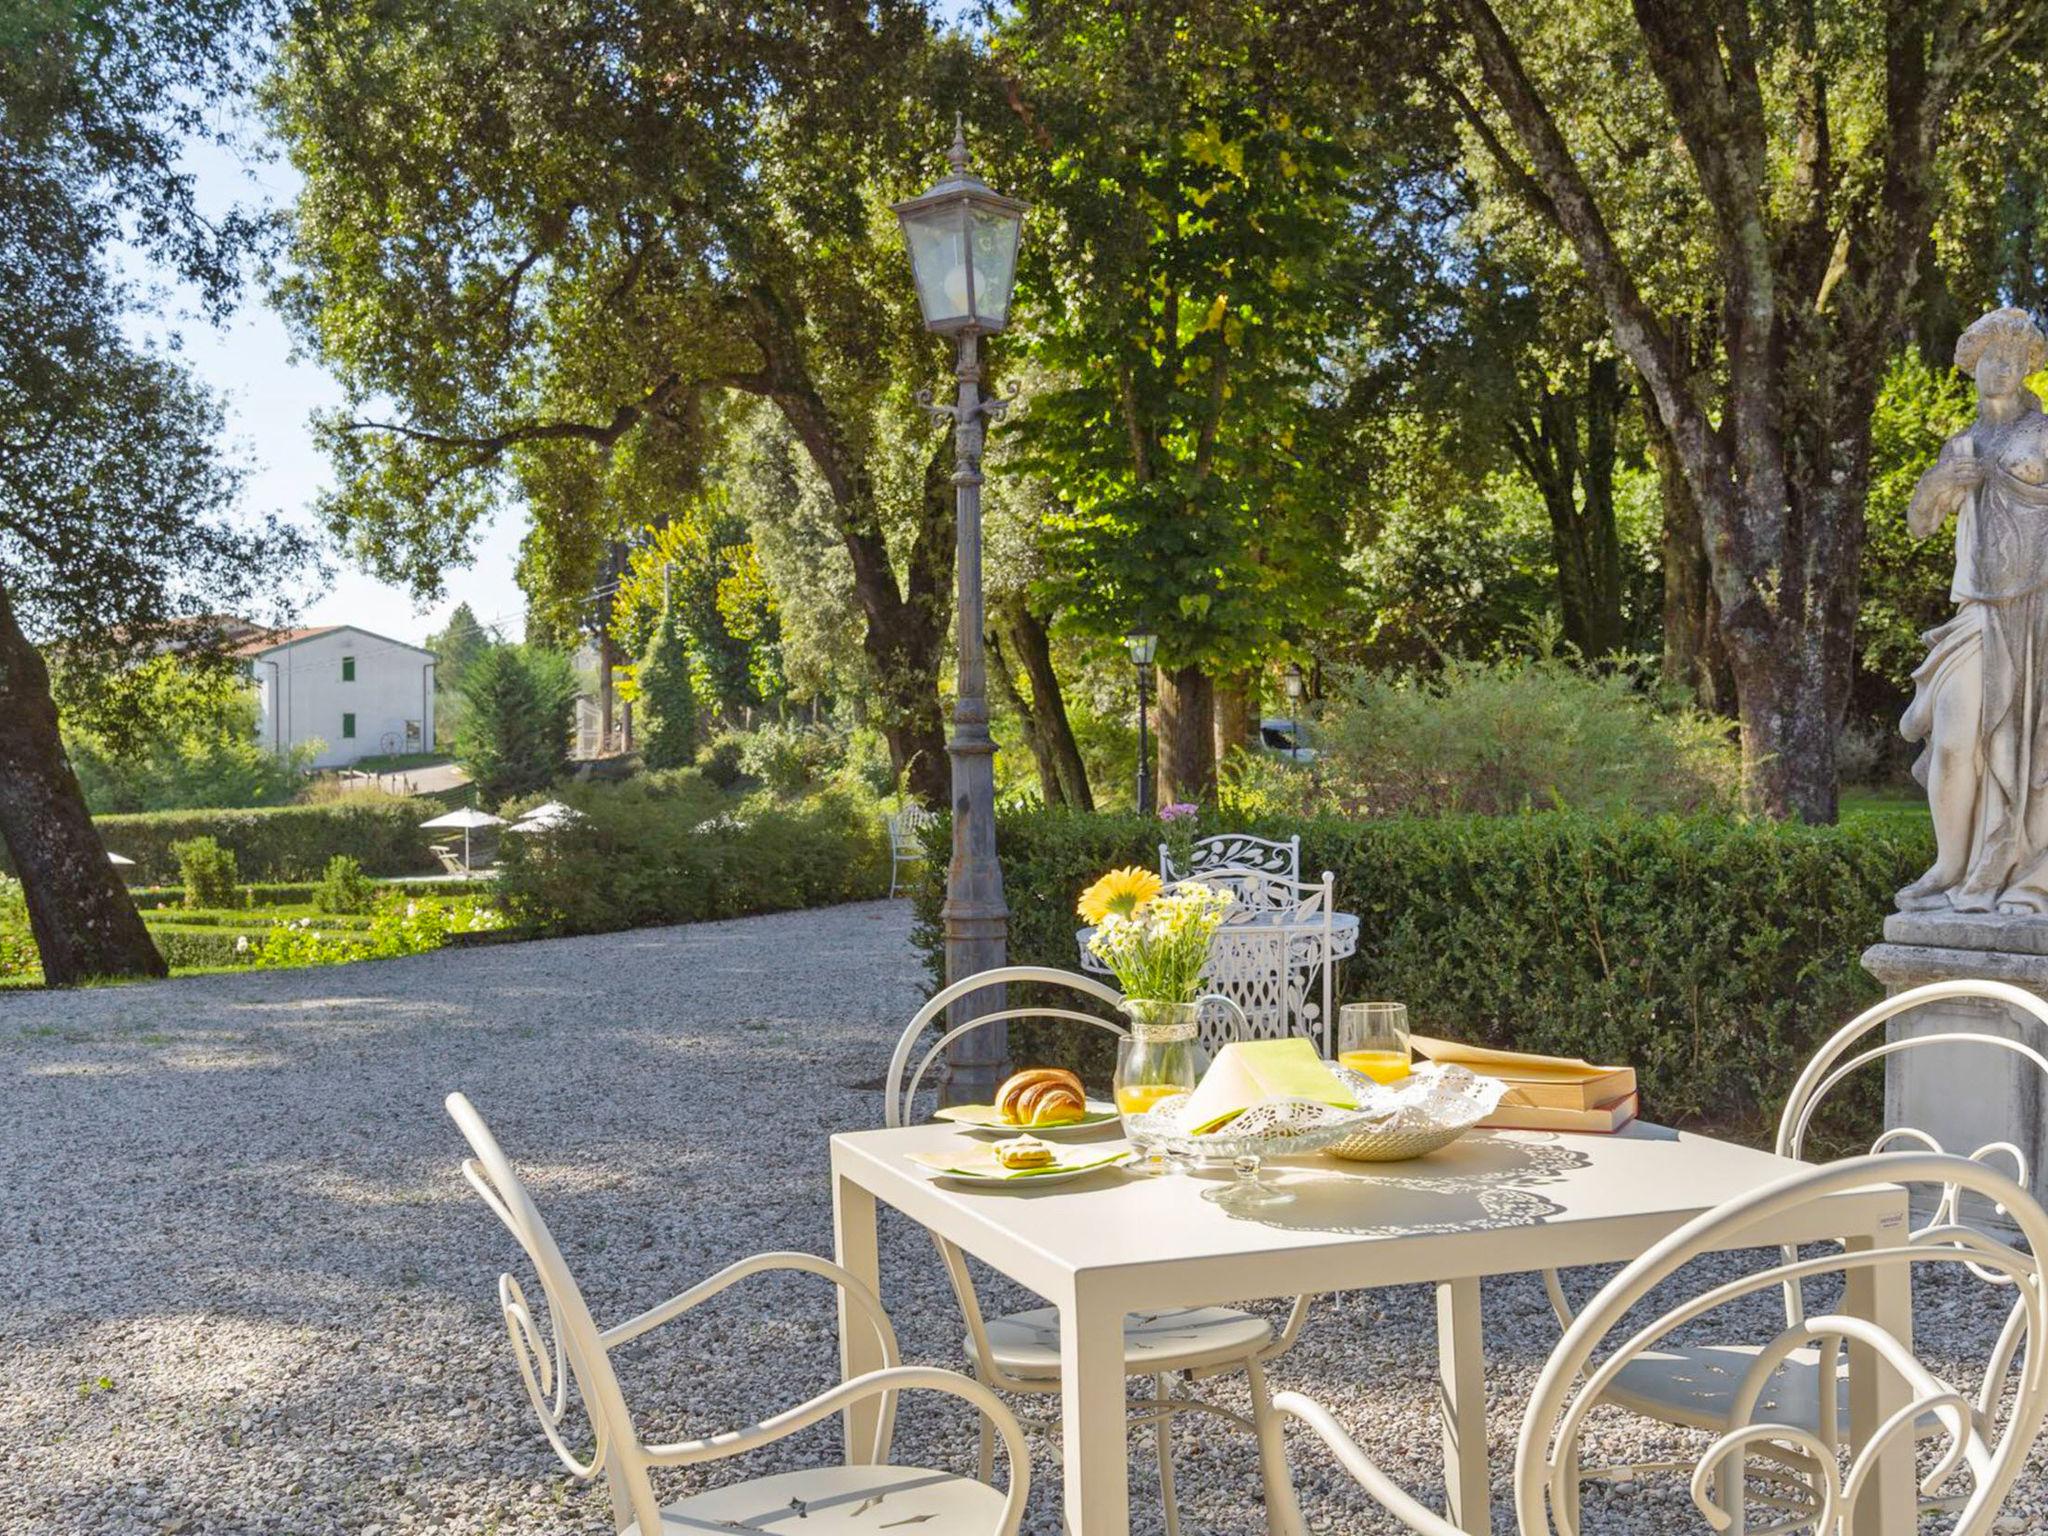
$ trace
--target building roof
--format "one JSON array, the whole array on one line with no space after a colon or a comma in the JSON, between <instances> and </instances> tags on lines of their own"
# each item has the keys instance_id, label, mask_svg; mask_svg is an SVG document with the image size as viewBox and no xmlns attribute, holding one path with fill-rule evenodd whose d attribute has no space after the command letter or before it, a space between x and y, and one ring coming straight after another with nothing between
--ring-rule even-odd
<instances>
[{"instance_id":1,"label":"building roof","mask_svg":"<svg viewBox=\"0 0 2048 1536\"><path fill-rule=\"evenodd\" d=\"M336 632L355 633L431 657L435 654L427 648L374 633L352 625L327 625L261 631L252 638L232 647L232 654L242 657L255 657L286 648L310 639Z\"/></svg>"}]
</instances>

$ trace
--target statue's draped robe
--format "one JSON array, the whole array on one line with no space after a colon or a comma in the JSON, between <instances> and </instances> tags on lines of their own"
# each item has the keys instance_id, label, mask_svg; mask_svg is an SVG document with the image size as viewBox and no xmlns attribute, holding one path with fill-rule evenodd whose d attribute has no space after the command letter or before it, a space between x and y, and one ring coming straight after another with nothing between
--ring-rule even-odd
<instances>
[{"instance_id":1,"label":"statue's draped robe","mask_svg":"<svg viewBox=\"0 0 2048 1536\"><path fill-rule=\"evenodd\" d=\"M1925 785L1938 703L1947 689L1965 684L1970 659L1981 662L1981 710L1975 745L1976 807L1967 871L1948 894L1956 911L1992 911L2002 907L2048 913L2048 420L2030 397L2021 416L2008 424L1979 423L1969 435L1985 478L1957 513L1956 618L1925 635L1930 653L1914 675L1915 696L1900 725L1906 738L1928 743L1913 771Z\"/></svg>"}]
</instances>

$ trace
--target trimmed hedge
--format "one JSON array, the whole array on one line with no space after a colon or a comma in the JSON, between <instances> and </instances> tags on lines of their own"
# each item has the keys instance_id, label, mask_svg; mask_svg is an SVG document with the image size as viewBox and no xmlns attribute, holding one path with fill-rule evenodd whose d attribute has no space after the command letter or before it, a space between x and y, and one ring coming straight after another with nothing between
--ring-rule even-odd
<instances>
[{"instance_id":1,"label":"trimmed hedge","mask_svg":"<svg viewBox=\"0 0 2048 1536\"><path fill-rule=\"evenodd\" d=\"M1360 953L1342 968L1341 997L1405 999L1417 1030L1485 1043L1634 1064L1640 1071L1647 1113L1662 1122L1760 1123L1825 1037L1881 992L1859 965L1860 951L1878 940L1895 891L1923 871L1934 855L1926 823L1871 818L1826 828L1715 816L1594 818L1561 812L1519 816L1351 821L1335 817L1231 827L1270 836L1302 835L1304 874L1334 872L1339 909L1361 915ZM1134 863L1156 868L1161 825L1140 817L1029 810L999 816L998 839L1009 906L1011 963L1077 968L1075 898L1103 870ZM944 974L940 916L950 832L943 820L928 831L929 859L916 889L917 937L936 979Z\"/></svg>"},{"instance_id":2,"label":"trimmed hedge","mask_svg":"<svg viewBox=\"0 0 2048 1536\"><path fill-rule=\"evenodd\" d=\"M439 869L420 824L441 812L442 806L419 798L367 796L344 801L252 809L161 812L100 816L94 820L107 847L135 861L134 879L150 884L168 884L180 878L172 843L208 835L235 853L240 880L257 883L316 881L333 855L351 855L372 875L431 873Z\"/></svg>"},{"instance_id":3,"label":"trimmed hedge","mask_svg":"<svg viewBox=\"0 0 2048 1536\"><path fill-rule=\"evenodd\" d=\"M311 883L271 883L240 886L238 893L247 908L310 906L316 886ZM130 894L138 910L144 913L177 910L183 911L183 887L132 887Z\"/></svg>"}]
</instances>

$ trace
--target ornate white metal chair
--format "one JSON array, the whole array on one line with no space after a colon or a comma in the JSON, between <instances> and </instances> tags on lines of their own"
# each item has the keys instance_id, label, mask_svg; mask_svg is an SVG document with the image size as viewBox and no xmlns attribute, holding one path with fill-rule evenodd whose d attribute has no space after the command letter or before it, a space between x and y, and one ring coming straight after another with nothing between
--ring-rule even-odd
<instances>
[{"instance_id":1,"label":"ornate white metal chair","mask_svg":"<svg viewBox=\"0 0 2048 1536\"><path fill-rule=\"evenodd\" d=\"M920 802L911 799L898 811L885 817L891 857L890 900L896 896L899 886L899 868L905 863L922 862L926 857L922 839L922 832L937 820L936 814Z\"/></svg>"},{"instance_id":2,"label":"ornate white metal chair","mask_svg":"<svg viewBox=\"0 0 2048 1536\"><path fill-rule=\"evenodd\" d=\"M1315 1040L1324 1056L1331 1056L1335 962L1334 875L1327 871L1314 883L1285 875L1232 867L1189 878L1231 892L1237 901L1213 939L1206 980L1246 1012L1251 1039L1302 1035ZM1206 1033L1211 1021L1205 1021L1205 1047L1214 1048Z\"/></svg>"},{"instance_id":3,"label":"ornate white metal chair","mask_svg":"<svg viewBox=\"0 0 2048 1536\"><path fill-rule=\"evenodd\" d=\"M1849 1280L1895 1266L1947 1267L1996 1283L2016 1297L1973 1391L1951 1386L1923 1365L1908 1342L1866 1319L1840 1314L1798 1318L1743 1364L1728 1387L1725 1416L1705 1426L1715 1437L1697 1460L1666 1465L1689 1473L1690 1495L1714 1530L1748 1533L1747 1506L1765 1507L1771 1533L1807 1530L1818 1536L1866 1536L1857 1509L1881 1458L1909 1433L1924 1438L1921 1492L1934 1495L1967 1473L1970 1487L1940 1501L1956 1510L1952 1536L1988 1536L2048 1413L2048 1298L2044 1298L2040 1256L2048 1253L2048 1213L2015 1181L1984 1162L1927 1151L1869 1155L1798 1173L1696 1219L1629 1265L1596 1295L1564 1335L1542 1372L1520 1430L1514 1480L1520 1536L1580 1536L1581 1445L1593 1410L1609 1401L1622 1374L1670 1333L1756 1295L1833 1273ZM1927 1224L1892 1246L1796 1259L1715 1287L1637 1327L1627 1320L1630 1311L1699 1255L1742 1246L1742 1233L1817 1199L1876 1184L1923 1185L1940 1191L1939 1205L1952 1214L1966 1194L1996 1204L2009 1217L2031 1253L1950 1219ZM1898 1380L1903 1401L1862 1445L1847 1453L1833 1414L1817 1429L1775 1383L1775 1367L1804 1350L1835 1356L1860 1347ZM1274 1408L1310 1427L1373 1498L1420 1536L1473 1536L1426 1508L1377 1465L1327 1410L1301 1394L1282 1393Z\"/></svg>"},{"instance_id":4,"label":"ornate white metal chair","mask_svg":"<svg viewBox=\"0 0 2048 1536\"><path fill-rule=\"evenodd\" d=\"M500 1304L522 1379L554 1454L577 1480L607 1479L617 1530L624 1536L680 1536L737 1530L818 1536L873 1531L878 1519L920 1529L1017 1536L1027 1500L1030 1458L1017 1420L989 1389L951 1370L901 1366L894 1332L876 1296L838 1265L805 1253L765 1253L732 1264L670 1300L600 1332L552 1236L492 1134L467 1098L457 1092L445 1104L476 1155L462 1164L463 1175L520 1244L538 1275L546 1299L547 1337L518 1280L508 1272L499 1279ZM690 1441L651 1444L641 1439L612 1366L611 1350L673 1320L742 1280L769 1270L794 1270L835 1282L875 1333L886 1365L744 1429ZM651 1486L651 1471L706 1463L753 1451L875 1395L884 1398L869 1464L808 1469L739 1482L660 1507ZM1000 1433L1010 1469L1007 1491L952 1473L888 1465L897 1391L926 1388L962 1398L980 1412L984 1438ZM572 1382L594 1432L594 1450L582 1461L564 1437Z\"/></svg>"},{"instance_id":5,"label":"ornate white metal chair","mask_svg":"<svg viewBox=\"0 0 2048 1536\"><path fill-rule=\"evenodd\" d=\"M1959 980L1931 984L1903 992L1866 1010L1831 1038L1804 1070L1781 1113L1775 1148L1781 1157L1804 1158L1815 1117L1834 1090L1865 1067L1911 1051L1939 1047L2005 1051L2016 1069L2038 1071L2043 1094L2048 1096L2048 1055L2023 1040L1973 1031L1944 1030L1886 1040L1882 1033L1889 1020L1930 1003L1966 1000L2008 1006L2039 1022L2048 1043L2048 1006L2032 994L2003 982ZM1757 1345L1714 1341L1673 1344L1640 1354L1612 1377L1607 1398L1626 1409L1678 1426L1712 1430L1724 1424L1736 1389L1761 1352ZM1848 1399L1847 1371L1838 1353L1805 1346L1788 1353L1778 1365L1770 1388L1787 1415L1825 1437ZM1910 1126L1888 1126L1874 1142L1874 1153L1903 1147L1934 1152L1946 1151L1934 1137ZM1968 1152L1973 1160L2008 1159L2018 1183L2032 1186L2025 1152L2008 1142L1993 1142ZM1554 1310L1567 1328L1574 1320L1557 1274L1544 1275ZM1964 1219L1952 1199L1935 1201L1927 1226L1946 1226ZM1805 1299L1799 1286L1786 1287L1787 1326L1796 1326L1804 1315ZM1587 1476L1626 1477L1657 1468L1659 1463L1600 1468ZM1835 1380L1835 1413L1823 1424L1823 1379Z\"/></svg>"},{"instance_id":6,"label":"ornate white metal chair","mask_svg":"<svg viewBox=\"0 0 2048 1536\"><path fill-rule=\"evenodd\" d=\"M1125 1374L1150 1378L1151 1396L1132 1400L1133 1427L1153 1427L1167 1536L1180 1531L1170 1443L1171 1421L1180 1414L1209 1414L1257 1434L1269 1408L1263 1365L1295 1344L1313 1299L1298 1297L1279 1332L1263 1317L1228 1307L1172 1308L1127 1316L1125 1323ZM916 1122L915 1103L928 1073L951 1041L986 1025L1030 1019L1060 1021L1123 1036L1126 1028L1109 1016L1123 1004L1121 994L1095 978L1051 968L1015 966L979 973L940 990L914 1017L895 1046L886 1080L885 1122L890 1128ZM934 1238L967 1325L966 1351L977 1380L991 1388L1024 1395L1057 1395L1061 1390L1058 1310L1050 1306L985 1318L966 1257L955 1245ZM911 1066L923 1036L957 1000L989 989L1014 985L1067 989L1100 1011L1040 1003L1003 1007L942 1031ZM1249 1419L1194 1396L1172 1392L1170 1378L1179 1374L1187 1383L1240 1370L1248 1376L1253 1418ZM981 1463L986 1481L993 1442L984 1424ZM1280 1488L1279 1470L1267 1467L1268 1492ZM1025 1422L1033 1429L1057 1428L1055 1419Z\"/></svg>"},{"instance_id":7,"label":"ornate white metal chair","mask_svg":"<svg viewBox=\"0 0 2048 1536\"><path fill-rule=\"evenodd\" d=\"M1175 866L1169 843L1161 842L1159 850L1161 879L1169 884L1181 879L1206 878L1221 871L1246 871L1280 876L1298 883L1301 876L1299 834L1282 841L1258 838L1249 834L1225 833L1194 841L1186 869Z\"/></svg>"}]
</instances>

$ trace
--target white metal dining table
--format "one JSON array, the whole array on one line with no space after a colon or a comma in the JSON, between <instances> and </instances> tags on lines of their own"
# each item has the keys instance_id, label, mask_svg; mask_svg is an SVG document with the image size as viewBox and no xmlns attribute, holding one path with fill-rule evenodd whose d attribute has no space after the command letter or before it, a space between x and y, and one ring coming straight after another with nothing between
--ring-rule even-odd
<instances>
[{"instance_id":1,"label":"white metal dining table","mask_svg":"<svg viewBox=\"0 0 2048 1536\"><path fill-rule=\"evenodd\" d=\"M965 1189L940 1182L907 1155L943 1147L960 1133L943 1124L836 1134L831 1140L838 1261L879 1291L878 1203L887 1204L1058 1307L1061 1318L1063 1496L1069 1536L1128 1536L1129 1506L1123 1323L1126 1313L1418 1283L1435 1286L1447 1516L1464 1531L1490 1531L1481 1278L1632 1259L1698 1214L1802 1166L1769 1153L1641 1123L1611 1137L1480 1131L1423 1160L1364 1165L1317 1157L1268 1163L1296 1199L1246 1218L1199 1197L1206 1178L1110 1170L1052 1188ZM1757 1246L1839 1239L1856 1249L1880 1246L1906 1229L1906 1193L1894 1187L1849 1191L1752 1232ZM1843 1308L1911 1342L1911 1287L1900 1265L1855 1272ZM1910 1536L1916 1519L1909 1443L1874 1477L1857 1531ZM1902 1382L1851 1354L1851 1433L1858 1444L1906 1401ZM867 1332L841 1313L842 1364L849 1376L877 1366ZM1268 1480L1268 1530L1298 1536L1304 1528L1290 1488ZM878 1401L848 1411L846 1441L850 1461L872 1442Z\"/></svg>"}]
</instances>

